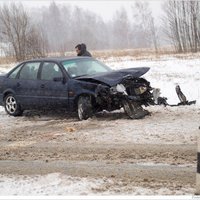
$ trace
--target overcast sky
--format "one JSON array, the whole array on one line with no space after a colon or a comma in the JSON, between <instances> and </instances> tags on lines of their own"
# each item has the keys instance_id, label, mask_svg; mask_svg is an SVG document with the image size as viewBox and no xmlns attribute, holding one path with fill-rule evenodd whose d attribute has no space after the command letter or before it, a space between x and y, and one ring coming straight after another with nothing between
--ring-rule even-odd
<instances>
[{"instance_id":1,"label":"overcast sky","mask_svg":"<svg viewBox=\"0 0 200 200\"><path fill-rule=\"evenodd\" d=\"M129 13L130 10L131 5L133 5L135 1L133 0L107 0L86 0L88 1L82 0L77 1L67 0L54 0L57 4L65 4L76 5L82 8L87 9L99 15L105 20L107 21L107 20L111 19L116 10L123 6ZM37 7L48 6L53 0L16 0L10 0L12 1L4 0L0 0L0 4L11 2L22 2L24 6L33 7ZM150 5L151 6L154 17L158 17L160 15L161 11L161 5L163 1L164 0L146 0Z\"/></svg>"}]
</instances>

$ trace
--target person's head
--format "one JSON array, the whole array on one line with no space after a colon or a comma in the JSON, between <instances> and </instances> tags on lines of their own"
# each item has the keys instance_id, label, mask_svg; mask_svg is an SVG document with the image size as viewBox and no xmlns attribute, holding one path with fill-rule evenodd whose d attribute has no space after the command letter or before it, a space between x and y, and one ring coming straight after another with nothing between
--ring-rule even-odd
<instances>
[{"instance_id":1,"label":"person's head","mask_svg":"<svg viewBox=\"0 0 200 200\"><path fill-rule=\"evenodd\" d=\"M87 49L86 44L82 43L81 46L82 51L86 51L86 47Z\"/></svg>"},{"instance_id":2,"label":"person's head","mask_svg":"<svg viewBox=\"0 0 200 200\"><path fill-rule=\"evenodd\" d=\"M81 44L79 44L75 46L75 49L77 53L77 55L81 53Z\"/></svg>"}]
</instances>

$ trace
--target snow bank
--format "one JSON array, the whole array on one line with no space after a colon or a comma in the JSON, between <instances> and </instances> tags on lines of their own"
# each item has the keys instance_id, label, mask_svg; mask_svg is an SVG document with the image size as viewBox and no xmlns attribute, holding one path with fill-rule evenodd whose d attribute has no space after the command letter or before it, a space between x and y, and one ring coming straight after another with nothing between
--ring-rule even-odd
<instances>
[{"instance_id":1,"label":"snow bank","mask_svg":"<svg viewBox=\"0 0 200 200\"><path fill-rule=\"evenodd\" d=\"M1 179L0 186L0 195L23 195L27 196L32 195L38 196L36 195L87 195L92 193L92 188L99 185L102 181L101 180L97 180L82 178L78 178L67 176L57 173L54 173L43 176L19 176L14 176L10 175L6 176L1 175L0 178Z\"/></svg>"},{"instance_id":2,"label":"snow bank","mask_svg":"<svg viewBox=\"0 0 200 200\"><path fill-rule=\"evenodd\" d=\"M117 195L121 194L126 195L167 195L171 194L176 195L188 195L194 192L192 188L182 188L176 191L171 191L170 189L162 187L157 189L133 186L131 184L127 189L127 184L123 185L123 182L115 182L111 179L103 178L99 179L91 178L82 178L72 177L58 173L52 173L47 175L41 176L24 176L20 175L16 176L12 175L5 176L0 174L0 196L8 195L31 196L40 196L49 195L53 196L58 195L93 195ZM121 196L117 196L119 197L115 199L117 199Z\"/></svg>"}]
</instances>

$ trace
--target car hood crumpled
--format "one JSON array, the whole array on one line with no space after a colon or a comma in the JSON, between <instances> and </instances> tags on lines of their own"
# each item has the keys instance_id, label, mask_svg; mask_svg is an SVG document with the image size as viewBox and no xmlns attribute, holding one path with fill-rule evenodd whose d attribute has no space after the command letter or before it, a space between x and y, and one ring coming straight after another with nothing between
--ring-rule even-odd
<instances>
[{"instance_id":1,"label":"car hood crumpled","mask_svg":"<svg viewBox=\"0 0 200 200\"><path fill-rule=\"evenodd\" d=\"M109 72L92 75L88 75L76 78L76 79L81 80L83 80L87 81L94 80L104 83L108 85L113 86L121 82L124 77L128 75L130 75L136 78L140 77L141 76L147 72L150 68L148 67L138 67L136 68L131 68L118 70Z\"/></svg>"}]
</instances>

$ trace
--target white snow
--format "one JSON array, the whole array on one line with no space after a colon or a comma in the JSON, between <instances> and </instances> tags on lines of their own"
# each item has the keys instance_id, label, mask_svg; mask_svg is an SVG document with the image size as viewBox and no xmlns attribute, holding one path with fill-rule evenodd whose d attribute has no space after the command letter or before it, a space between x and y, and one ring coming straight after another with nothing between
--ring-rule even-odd
<instances>
[{"instance_id":1,"label":"white snow","mask_svg":"<svg viewBox=\"0 0 200 200\"><path fill-rule=\"evenodd\" d=\"M112 179L104 178L99 179L91 178L81 178L73 177L65 175L58 173L53 173L41 176L37 176L11 175L6 176L4 175L0 175L0 197L8 195L31 196L48 196L63 195L67 196L71 195L75 196L76 195L119 195L119 191L125 187L122 182L118 182L116 187ZM170 193L170 190L164 187L162 188L152 190L151 188L140 187L131 187L129 191L124 192L123 195L166 195ZM183 188L182 187L182 191L175 191L173 195L178 195L183 194L188 195L194 192L193 189ZM106 188L105 189L105 184L110 187ZM121 196L119 196L115 198L117 199Z\"/></svg>"},{"instance_id":2,"label":"white snow","mask_svg":"<svg viewBox=\"0 0 200 200\"><path fill-rule=\"evenodd\" d=\"M106 64L114 69L137 67L150 67L150 70L144 76L147 80L151 82L151 87L161 88L161 96L167 97L170 104L175 104L180 103L175 91L175 85L179 84L183 92L189 101L193 100L197 101L196 105L193 105L193 109L199 109L200 105L200 59L179 59L171 57L168 57L157 60L135 60L130 57L124 57L122 58L111 58L105 61ZM82 178L72 177L57 173L40 176L0 175L0 196L21 195L36 195L34 196L43 195L110 195L117 194L116 190L99 191L98 189L106 182L111 183L112 179L106 179ZM139 187L135 187L128 193L124 193L124 195L163 195L170 194L169 189L163 188L151 190L150 188ZM5 114L4 108L0 106L0 118L6 122L9 122L15 119ZM0 74L8 71L14 64L6 66L0 66ZM194 190L185 188L182 188L181 194L193 194ZM179 191L178 191L173 195L180 195ZM181 109L187 109L187 107Z\"/></svg>"},{"instance_id":3,"label":"white snow","mask_svg":"<svg viewBox=\"0 0 200 200\"><path fill-rule=\"evenodd\" d=\"M0 195L28 195L26 196L33 195L71 195L71 194L76 195L81 195L86 194L84 195L92 194L92 188L101 184L102 180L89 179L83 178L77 178L64 175L57 173L52 173L47 175L41 176L29 176L31 177L25 176L11 176L13 175L4 176L0 175Z\"/></svg>"}]
</instances>

